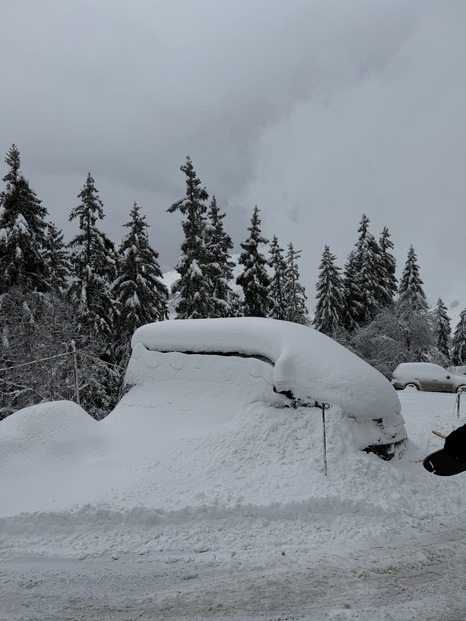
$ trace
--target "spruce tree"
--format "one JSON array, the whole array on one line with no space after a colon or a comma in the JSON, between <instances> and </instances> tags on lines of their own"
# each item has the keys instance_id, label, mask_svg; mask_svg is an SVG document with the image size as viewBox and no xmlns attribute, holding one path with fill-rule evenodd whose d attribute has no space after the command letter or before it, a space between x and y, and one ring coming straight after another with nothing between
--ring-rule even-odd
<instances>
[{"instance_id":1,"label":"spruce tree","mask_svg":"<svg viewBox=\"0 0 466 621\"><path fill-rule=\"evenodd\" d=\"M460 314L459 321L455 329L452 342L452 364L458 366L466 365L466 307Z\"/></svg>"},{"instance_id":2,"label":"spruce tree","mask_svg":"<svg viewBox=\"0 0 466 621\"><path fill-rule=\"evenodd\" d=\"M47 233L45 241L44 255L46 260L48 274L48 278L51 290L57 293L64 293L68 285L71 273L71 269L68 250L63 240L63 233L52 223L47 223Z\"/></svg>"},{"instance_id":3,"label":"spruce tree","mask_svg":"<svg viewBox=\"0 0 466 621\"><path fill-rule=\"evenodd\" d=\"M207 214L208 220L206 226L206 271L211 285L210 298L210 303L207 316L212 318L219 317L230 317L235 315L238 302L236 295L229 284L233 278L233 271L234 263L231 259L230 251L234 248L231 237L224 231L223 220L226 214L220 212L215 196L213 196Z\"/></svg>"},{"instance_id":4,"label":"spruce tree","mask_svg":"<svg viewBox=\"0 0 466 621\"><path fill-rule=\"evenodd\" d=\"M5 191L1 193L0 238L0 337L2 344L0 351L0 367L9 369L0 376L0 418L22 408L42 401L72 397L69 391L71 371L69 360L64 354L68 344L73 337L73 315L70 307L63 298L63 288L69 275L66 252L61 235L54 225L45 221L47 213L21 171L20 152L14 144L9 151L5 161L11 167L4 179L6 186ZM25 361L38 363L31 367L22 366Z\"/></svg>"},{"instance_id":5,"label":"spruce tree","mask_svg":"<svg viewBox=\"0 0 466 621\"><path fill-rule=\"evenodd\" d=\"M352 286L352 299L347 300L347 306L350 310L354 323L360 327L368 324L376 315L380 307L380 301L382 297L381 286L379 279L379 267L381 263L380 249L374 237L369 231L370 218L363 214L358 231L359 237L355 247L354 256L354 271L352 276L355 280Z\"/></svg>"},{"instance_id":6,"label":"spruce tree","mask_svg":"<svg viewBox=\"0 0 466 621\"><path fill-rule=\"evenodd\" d=\"M5 160L10 169L3 179L6 185L6 189L0 193L0 294L4 293L13 287L20 287L27 291L44 292L48 289L48 276L47 265L44 253L46 233L46 220L47 210L42 205L35 192L30 188L29 183L20 170L20 153L17 147L13 144L7 154Z\"/></svg>"},{"instance_id":7,"label":"spruce tree","mask_svg":"<svg viewBox=\"0 0 466 621\"><path fill-rule=\"evenodd\" d=\"M445 358L448 362L450 355L450 342L451 330L450 319L447 313L447 308L440 297L439 299L433 313L434 325L434 331L436 338L436 344L439 351Z\"/></svg>"},{"instance_id":8,"label":"spruce tree","mask_svg":"<svg viewBox=\"0 0 466 621\"><path fill-rule=\"evenodd\" d=\"M344 298L343 321L344 326L347 331L351 332L355 330L357 326L356 320L363 312L362 308L361 295L360 289L357 277L358 270L356 253L353 249L349 254L344 269L343 286Z\"/></svg>"},{"instance_id":9,"label":"spruce tree","mask_svg":"<svg viewBox=\"0 0 466 621\"><path fill-rule=\"evenodd\" d=\"M397 292L398 286L396 275L396 261L391 251L394 246L390 238L389 229L385 226L379 240L379 245L380 253L378 254L379 260L377 266L377 272L378 300L378 305L380 309L390 307L394 302L395 296Z\"/></svg>"},{"instance_id":10,"label":"spruce tree","mask_svg":"<svg viewBox=\"0 0 466 621\"><path fill-rule=\"evenodd\" d=\"M130 221L122 226L129 227L129 232L123 239L119 247L119 272L113 287L113 295L116 302L117 312L115 324L117 360L125 362L130 350L131 337L137 328L148 323L168 319L168 291L163 281L163 275L158 261L159 253L150 246L147 229L146 216L141 214L139 207L135 201L130 214Z\"/></svg>"},{"instance_id":11,"label":"spruce tree","mask_svg":"<svg viewBox=\"0 0 466 621\"><path fill-rule=\"evenodd\" d=\"M326 245L323 252L321 262L319 268L320 272L318 281L316 287L317 293L316 298L317 300L315 313L312 325L319 331L335 339L335 337L338 331L342 329L344 317L344 287L340 268L335 265L336 256L331 253L329 246Z\"/></svg>"},{"instance_id":12,"label":"spruce tree","mask_svg":"<svg viewBox=\"0 0 466 621\"><path fill-rule=\"evenodd\" d=\"M285 320L287 315L287 304L285 291L286 271L287 265L284 256L284 251L279 245L278 239L275 234L271 242L269 252L270 254L269 265L272 269L272 274L269 287L269 298L271 302L270 317L280 320Z\"/></svg>"},{"instance_id":13,"label":"spruce tree","mask_svg":"<svg viewBox=\"0 0 466 621\"><path fill-rule=\"evenodd\" d=\"M412 245L409 250L405 266L400 281L398 298L396 304L396 314L400 322L400 328L404 341L404 350L409 352L409 361L428 361L433 347L435 347L435 338L431 313L429 313L428 304L423 290L419 267L417 263L417 257Z\"/></svg>"},{"instance_id":14,"label":"spruce tree","mask_svg":"<svg viewBox=\"0 0 466 621\"><path fill-rule=\"evenodd\" d=\"M428 309L428 303L423 288L423 282L420 277L420 271L417 262L417 257L415 252L413 246L410 246L407 257L404 269L400 280L398 292L398 307L400 312L415 313L427 313Z\"/></svg>"},{"instance_id":15,"label":"spruce tree","mask_svg":"<svg viewBox=\"0 0 466 621\"><path fill-rule=\"evenodd\" d=\"M268 295L270 280L266 267L268 261L260 251L260 246L270 242L261 234L259 212L259 208L255 206L251 220L251 225L248 229L250 235L244 242L240 244L243 251L240 255L238 263L243 266L243 270L236 280L237 284L242 287L244 296L242 306L243 315L255 317L266 317L269 315L270 303Z\"/></svg>"},{"instance_id":16,"label":"spruce tree","mask_svg":"<svg viewBox=\"0 0 466 621\"><path fill-rule=\"evenodd\" d=\"M114 324L116 308L112 288L117 272L117 260L113 242L98 228L97 223L105 217L101 200L92 175L88 173L86 181L78 197L81 203L71 211L69 220L78 220L79 232L69 243L72 278L68 291L69 298L75 309L77 325L76 330L76 346L79 352L79 376L81 399L81 404L95 419L101 419L109 413L118 400L123 370L116 367L114 332Z\"/></svg>"},{"instance_id":17,"label":"spruce tree","mask_svg":"<svg viewBox=\"0 0 466 621\"><path fill-rule=\"evenodd\" d=\"M308 310L306 305L307 297L304 286L300 282L300 277L298 263L302 251L295 251L292 242L289 242L286 257L285 283L284 288L284 295L286 300L287 310L285 320L305 325L309 325Z\"/></svg>"},{"instance_id":18,"label":"spruce tree","mask_svg":"<svg viewBox=\"0 0 466 621\"><path fill-rule=\"evenodd\" d=\"M177 319L188 319L205 318L209 316L211 301L210 296L212 289L207 267L208 260L206 246L206 213L207 209L205 203L209 196L205 188L201 186L201 181L197 176L190 157L188 155L186 163L179 168L186 176L186 195L171 205L167 212L172 213L179 210L186 218L182 223L185 238L181 245L182 254L175 267L180 276L172 287L172 291L177 297L176 307Z\"/></svg>"},{"instance_id":19,"label":"spruce tree","mask_svg":"<svg viewBox=\"0 0 466 621\"><path fill-rule=\"evenodd\" d=\"M114 246L110 239L97 226L97 222L105 217L102 203L93 178L88 172L87 180L78 196L81 201L79 205L71 211L69 220L78 219L80 232L68 243L71 250L72 281L69 288L70 298L75 305L77 315L79 322L79 335L82 343L92 343L97 339L102 342L111 338L113 327L113 322L115 306L112 294L112 287L116 274L117 264Z\"/></svg>"}]
</instances>

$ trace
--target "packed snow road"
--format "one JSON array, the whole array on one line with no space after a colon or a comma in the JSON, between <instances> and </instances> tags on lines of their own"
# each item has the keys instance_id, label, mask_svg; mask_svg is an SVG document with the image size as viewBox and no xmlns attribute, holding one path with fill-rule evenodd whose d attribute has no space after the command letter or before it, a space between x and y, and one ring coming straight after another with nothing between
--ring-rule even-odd
<instances>
[{"instance_id":1,"label":"packed snow road","mask_svg":"<svg viewBox=\"0 0 466 621\"><path fill-rule=\"evenodd\" d=\"M79 619L90 621L137 621L187 619L213 619L285 621L294 619L349 621L464 621L466 608L466 529L461 527L440 527L434 532L392 534L379 541L327 552L324 547L306 550L283 546L276 549L216 553L208 551L139 555L128 554L112 559L100 557L82 560L50 559L15 559L3 567L0 577L2 588L1 621L75 621Z\"/></svg>"}]
</instances>

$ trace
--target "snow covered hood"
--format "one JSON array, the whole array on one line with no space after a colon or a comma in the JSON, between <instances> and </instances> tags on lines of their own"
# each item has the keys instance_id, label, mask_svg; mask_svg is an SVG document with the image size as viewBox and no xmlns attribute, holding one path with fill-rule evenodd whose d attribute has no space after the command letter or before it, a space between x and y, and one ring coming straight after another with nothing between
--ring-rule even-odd
<instances>
[{"instance_id":1,"label":"snow covered hood","mask_svg":"<svg viewBox=\"0 0 466 621\"><path fill-rule=\"evenodd\" d=\"M274 387L279 392L290 391L296 399L312 402L317 401L340 406L344 413L360 422L382 419L397 426L403 424L400 401L395 390L384 376L354 354L330 338L311 328L293 323L271 319L242 317L227 319L210 319L176 320L148 324L136 330L131 341L133 349L139 343L149 350L165 352L216 353L265 357L274 365L273 376Z\"/></svg>"}]
</instances>

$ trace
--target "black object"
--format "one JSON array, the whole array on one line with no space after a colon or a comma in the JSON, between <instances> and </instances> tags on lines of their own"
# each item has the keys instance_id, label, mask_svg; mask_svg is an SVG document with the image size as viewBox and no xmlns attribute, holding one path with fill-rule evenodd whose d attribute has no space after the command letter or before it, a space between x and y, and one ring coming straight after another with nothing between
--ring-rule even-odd
<instances>
[{"instance_id":1,"label":"black object","mask_svg":"<svg viewBox=\"0 0 466 621\"><path fill-rule=\"evenodd\" d=\"M427 456L423 461L423 466L430 472L439 476L451 476L466 471L466 464L452 457L445 449L441 449Z\"/></svg>"},{"instance_id":2,"label":"black object","mask_svg":"<svg viewBox=\"0 0 466 621\"><path fill-rule=\"evenodd\" d=\"M451 476L466 471L466 424L454 431L445 438L445 442L444 449L439 450L427 456L423 462L424 467L431 473L441 476Z\"/></svg>"}]
</instances>

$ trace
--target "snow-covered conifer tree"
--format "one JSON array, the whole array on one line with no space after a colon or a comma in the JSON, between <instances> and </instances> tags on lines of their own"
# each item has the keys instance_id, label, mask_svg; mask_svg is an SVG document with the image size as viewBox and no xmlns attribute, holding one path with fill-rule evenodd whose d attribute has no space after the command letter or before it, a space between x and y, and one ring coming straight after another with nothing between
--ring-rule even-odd
<instances>
[{"instance_id":1,"label":"snow-covered conifer tree","mask_svg":"<svg viewBox=\"0 0 466 621\"><path fill-rule=\"evenodd\" d=\"M420 271L417 262L417 256L412 245L410 246L407 257L404 269L400 280L398 292L398 307L400 312L415 313L428 313L428 303L423 288L423 282L420 277Z\"/></svg>"},{"instance_id":2,"label":"snow-covered conifer tree","mask_svg":"<svg viewBox=\"0 0 466 621\"><path fill-rule=\"evenodd\" d=\"M270 301L268 295L270 280L266 267L267 265L267 259L260 251L260 246L270 242L261 234L259 212L259 208L255 206L251 220L251 226L247 228L250 234L244 242L240 244L243 251L240 255L238 263L244 267L243 271L238 277L236 283L242 287L244 296L242 307L244 316L265 317L269 316Z\"/></svg>"},{"instance_id":3,"label":"snow-covered conifer tree","mask_svg":"<svg viewBox=\"0 0 466 621\"><path fill-rule=\"evenodd\" d=\"M233 271L234 263L231 259L230 251L234 248L231 237L224 231L223 222L226 213L221 214L215 196L213 196L207 213L208 219L206 227L206 270L212 288L210 294L210 303L207 317L228 317L235 316L238 303L238 296L233 291L229 283L233 278Z\"/></svg>"},{"instance_id":4,"label":"snow-covered conifer tree","mask_svg":"<svg viewBox=\"0 0 466 621\"><path fill-rule=\"evenodd\" d=\"M80 232L71 241L69 245L71 249L70 258L72 273L72 279L68 292L69 298L75 309L77 324L76 347L86 355L80 357L79 374L82 406L95 418L100 419L107 415L117 402L122 373L115 367L114 326L116 307L112 289L117 272L117 262L114 244L97 226L97 222L105 217L102 203L92 175L88 173L87 179L78 197L81 202L71 213L69 220L78 219Z\"/></svg>"},{"instance_id":5,"label":"snow-covered conifer tree","mask_svg":"<svg viewBox=\"0 0 466 621\"><path fill-rule=\"evenodd\" d=\"M182 254L175 267L181 278L172 285L172 291L177 297L176 307L177 319L198 318L209 317L212 287L206 265L208 261L206 246L206 206L204 202L208 199L208 194L194 170L191 159L188 155L186 163L179 168L186 176L186 195L171 205L167 211L171 213L179 210L186 218L182 223L185 238L181 245Z\"/></svg>"},{"instance_id":6,"label":"snow-covered conifer tree","mask_svg":"<svg viewBox=\"0 0 466 621\"><path fill-rule=\"evenodd\" d=\"M454 331L452 343L452 363L458 366L466 364L466 307L460 314L459 321Z\"/></svg>"},{"instance_id":7,"label":"snow-covered conifer tree","mask_svg":"<svg viewBox=\"0 0 466 621\"><path fill-rule=\"evenodd\" d=\"M0 193L0 293L4 293L13 287L20 287L28 291L45 292L48 288L48 276L46 259L44 255L46 232L46 220L47 210L42 205L36 194L30 187L29 183L20 170L20 154L18 148L13 143L4 160L11 168L3 179L6 185L6 189Z\"/></svg>"},{"instance_id":8,"label":"snow-covered conifer tree","mask_svg":"<svg viewBox=\"0 0 466 621\"><path fill-rule=\"evenodd\" d=\"M349 253L344 269L343 284L344 300L343 319L344 327L351 333L357 326L355 318L359 316L362 312L362 304L360 300L361 296L357 276L357 259L355 249Z\"/></svg>"},{"instance_id":9,"label":"snow-covered conifer tree","mask_svg":"<svg viewBox=\"0 0 466 621\"><path fill-rule=\"evenodd\" d=\"M269 297L271 304L270 312L269 316L275 319L285 320L287 313L287 304L285 292L286 271L287 265L284 256L284 251L279 245L278 238L275 234L271 242L269 253L270 253L269 266L273 269L269 287Z\"/></svg>"},{"instance_id":10,"label":"snow-covered conifer tree","mask_svg":"<svg viewBox=\"0 0 466 621\"><path fill-rule=\"evenodd\" d=\"M48 274L48 278L51 290L60 293L65 292L71 274L71 270L68 250L63 240L63 233L52 223L47 223L47 233L45 243L44 253L47 265Z\"/></svg>"},{"instance_id":11,"label":"snow-covered conifer tree","mask_svg":"<svg viewBox=\"0 0 466 621\"><path fill-rule=\"evenodd\" d=\"M360 327L369 323L375 316L379 309L379 301L382 297L381 286L379 279L379 267L381 263L380 249L374 237L369 231L369 218L363 214L358 231L359 237L355 247L353 258L354 263L351 277L355 282L348 283L347 290L351 292L351 298L346 300L346 305L355 324Z\"/></svg>"},{"instance_id":12,"label":"snow-covered conifer tree","mask_svg":"<svg viewBox=\"0 0 466 621\"><path fill-rule=\"evenodd\" d=\"M450 341L451 331L450 318L448 315L448 310L441 298L439 298L436 306L433 312L434 328L436 339L436 344L439 351L446 359L448 362L450 355Z\"/></svg>"},{"instance_id":13,"label":"snow-covered conifer tree","mask_svg":"<svg viewBox=\"0 0 466 621\"><path fill-rule=\"evenodd\" d=\"M399 319L403 338L405 342L404 347L405 351L410 352L409 361L428 361L431 355L432 349L435 345L435 338L432 315L429 311L427 300L422 285L417 258L412 245L408 252L407 260L399 284L399 294L396 303L396 313Z\"/></svg>"},{"instance_id":14,"label":"snow-covered conifer tree","mask_svg":"<svg viewBox=\"0 0 466 621\"><path fill-rule=\"evenodd\" d=\"M390 307L393 303L398 287L396 276L396 261L391 251L394 246L390 238L389 229L385 226L379 240L379 248L380 252L378 253L379 261L377 265L377 273L378 303L379 309Z\"/></svg>"},{"instance_id":15,"label":"snow-covered conifer tree","mask_svg":"<svg viewBox=\"0 0 466 621\"><path fill-rule=\"evenodd\" d=\"M130 341L135 330L142 325L156 321L161 321L168 318L168 291L163 281L163 275L158 261L159 253L150 246L147 230L148 226L145 215L141 214L139 207L135 201L130 214L130 221L123 226L129 227L129 232L123 239L119 247L119 272L113 287L113 295L116 301L117 311L115 325L117 359L124 361L130 349Z\"/></svg>"},{"instance_id":16,"label":"snow-covered conifer tree","mask_svg":"<svg viewBox=\"0 0 466 621\"><path fill-rule=\"evenodd\" d=\"M343 326L344 302L344 289L343 280L341 276L341 269L335 263L336 257L332 254L328 245L326 245L323 252L321 262L319 268L320 272L318 281L316 285L317 294L316 297L317 301L316 308L312 324L317 330L334 338L336 334Z\"/></svg>"},{"instance_id":17,"label":"snow-covered conifer tree","mask_svg":"<svg viewBox=\"0 0 466 621\"><path fill-rule=\"evenodd\" d=\"M112 294L112 286L116 276L116 256L114 246L110 239L97 226L97 221L104 218L103 203L100 198L93 177L88 172L87 180L78 196L81 201L79 205L71 211L69 220L78 219L80 232L68 243L71 250L70 256L72 271L72 281L69 288L70 298L75 305L76 313L78 318L80 338L85 342L93 342L97 336L99 340L108 339L112 336L114 312L114 300Z\"/></svg>"},{"instance_id":18,"label":"snow-covered conifer tree","mask_svg":"<svg viewBox=\"0 0 466 621\"><path fill-rule=\"evenodd\" d=\"M307 297L304 286L300 282L300 276L298 262L302 251L295 251L292 242L289 242L286 257L285 283L284 288L284 294L287 306L287 310L285 320L305 325L309 325L309 313L306 305Z\"/></svg>"},{"instance_id":19,"label":"snow-covered conifer tree","mask_svg":"<svg viewBox=\"0 0 466 621\"><path fill-rule=\"evenodd\" d=\"M61 236L54 225L45 221L47 212L21 172L19 151L14 144L9 151L5 160L11 168L4 179L6 186L5 191L1 193L0 241L0 338L2 345L0 349L0 367L9 369L0 375L0 418L20 409L41 401L71 397L67 392L67 357L56 356L66 351L67 344L72 337L72 312L61 294L68 274L66 254ZM33 367L24 366L24 362L41 361Z\"/></svg>"}]
</instances>

